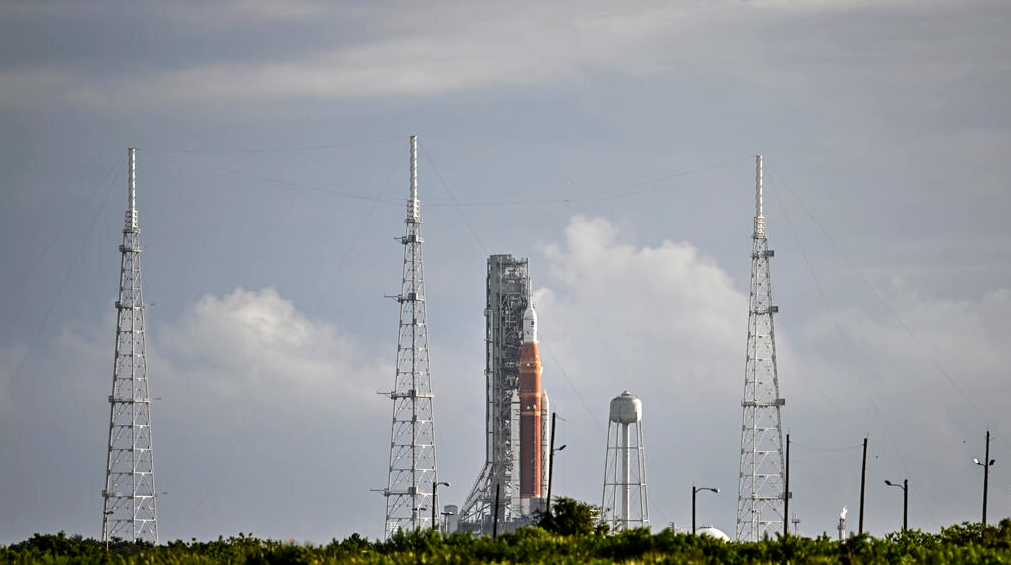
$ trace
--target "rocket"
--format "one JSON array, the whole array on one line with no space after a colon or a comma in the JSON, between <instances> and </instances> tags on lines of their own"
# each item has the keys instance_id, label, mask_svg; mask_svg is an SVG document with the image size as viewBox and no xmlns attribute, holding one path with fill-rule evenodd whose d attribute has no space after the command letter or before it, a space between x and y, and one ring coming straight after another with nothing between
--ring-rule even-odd
<instances>
[{"instance_id":1,"label":"rocket","mask_svg":"<svg viewBox=\"0 0 1011 565\"><path fill-rule=\"evenodd\" d=\"M542 468L542 394L541 386L542 367L539 355L537 340L537 317L531 302L526 308L523 318L523 337L520 355L519 374L520 428L520 498L541 498Z\"/></svg>"}]
</instances>

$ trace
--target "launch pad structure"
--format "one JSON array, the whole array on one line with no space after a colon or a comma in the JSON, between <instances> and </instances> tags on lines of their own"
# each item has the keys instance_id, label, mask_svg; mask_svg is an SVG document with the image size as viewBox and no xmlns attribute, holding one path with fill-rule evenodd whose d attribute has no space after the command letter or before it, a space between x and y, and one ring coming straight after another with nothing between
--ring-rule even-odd
<instances>
[{"instance_id":1,"label":"launch pad structure","mask_svg":"<svg viewBox=\"0 0 1011 565\"><path fill-rule=\"evenodd\" d=\"M499 531L508 531L531 523L536 512L543 509L546 500L542 494L547 491L548 466L541 463L550 443L548 420L549 406L547 394L540 390L540 412L536 416L533 409L520 407L521 385L521 353L524 349L524 317L530 322L532 310L528 259L499 254L490 256L487 263L486 296L486 455L485 462L458 516L459 530L490 534L496 521ZM521 440L521 419L540 418L539 449L522 448L522 444L538 440L531 435ZM530 398L533 391L523 390L524 398ZM529 462L522 461L523 456L537 458ZM523 473L536 475L522 480Z\"/></svg>"}]
</instances>

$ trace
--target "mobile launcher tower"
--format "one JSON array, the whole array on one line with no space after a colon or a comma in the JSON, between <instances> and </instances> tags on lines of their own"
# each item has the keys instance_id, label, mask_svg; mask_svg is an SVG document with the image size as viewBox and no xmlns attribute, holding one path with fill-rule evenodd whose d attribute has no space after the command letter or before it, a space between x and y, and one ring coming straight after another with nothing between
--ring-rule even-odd
<instances>
[{"instance_id":1,"label":"mobile launcher tower","mask_svg":"<svg viewBox=\"0 0 1011 565\"><path fill-rule=\"evenodd\" d=\"M459 530L480 533L491 533L497 523L499 531L509 531L531 523L537 511L545 508L549 468L543 464L550 450L549 401L546 393L541 387L541 366L537 344L537 322L531 299L528 260L506 255L491 255L487 264L486 309L486 460L459 514L458 525Z\"/></svg>"}]
</instances>

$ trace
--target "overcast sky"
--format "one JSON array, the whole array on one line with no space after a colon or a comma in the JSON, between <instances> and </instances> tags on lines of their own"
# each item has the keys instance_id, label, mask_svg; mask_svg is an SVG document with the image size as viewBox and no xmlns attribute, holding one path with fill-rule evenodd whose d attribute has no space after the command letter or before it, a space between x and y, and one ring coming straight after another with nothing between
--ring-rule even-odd
<instances>
[{"instance_id":1,"label":"overcast sky","mask_svg":"<svg viewBox=\"0 0 1011 565\"><path fill-rule=\"evenodd\" d=\"M700 493L698 519L733 534L735 526L756 152L766 156L766 213L770 240L784 429L792 434L791 508L802 535L834 534L838 512L848 505L850 530L857 526L861 440L870 437L865 528L876 536L900 529L902 496L882 481L910 480L910 526L927 530L980 518L984 433L992 430L989 518L1011 515L1011 385L1006 361L1011 337L1011 5L999 0L682 0L675 2L344 2L266 0L130 2L6 0L0 11L0 543L58 530L100 537L112 370L127 147L138 147L138 189L152 395L159 528L162 541L237 534L321 542L350 535L382 536L386 501L370 489L386 487L392 404L375 393L393 387L399 306L383 296L399 293L410 134L417 134L437 436L442 504L462 504L484 461L484 276L489 253L528 257L538 304L545 386L560 417L554 493L601 503L608 401L626 389L643 398L651 519L654 527L691 524L690 485L719 486L721 494Z\"/></svg>"}]
</instances>

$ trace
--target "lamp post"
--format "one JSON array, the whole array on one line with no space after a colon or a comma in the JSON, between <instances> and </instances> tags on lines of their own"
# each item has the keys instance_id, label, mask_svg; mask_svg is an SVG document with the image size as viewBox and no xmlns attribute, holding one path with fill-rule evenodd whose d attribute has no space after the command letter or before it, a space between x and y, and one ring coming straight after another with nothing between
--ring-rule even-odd
<instances>
[{"instance_id":1,"label":"lamp post","mask_svg":"<svg viewBox=\"0 0 1011 565\"><path fill-rule=\"evenodd\" d=\"M431 512L432 520L432 530L437 529L436 515L437 509L437 487L441 485L443 486L450 487L450 483L444 482L433 481L432 504Z\"/></svg>"},{"instance_id":2,"label":"lamp post","mask_svg":"<svg viewBox=\"0 0 1011 565\"><path fill-rule=\"evenodd\" d=\"M888 480L883 481L886 485L901 488L903 493L903 526L902 531L905 532L908 526L908 479L904 479L902 484L895 483Z\"/></svg>"},{"instance_id":3,"label":"lamp post","mask_svg":"<svg viewBox=\"0 0 1011 565\"><path fill-rule=\"evenodd\" d=\"M555 452L565 449L567 443L557 448L554 447L557 412L553 412L552 417L550 435L550 443L551 441L549 457L547 499L545 507L545 513L550 514L553 473L553 466Z\"/></svg>"},{"instance_id":4,"label":"lamp post","mask_svg":"<svg viewBox=\"0 0 1011 565\"><path fill-rule=\"evenodd\" d=\"M720 492L718 488L710 487L696 487L693 483L692 490L692 535L696 534L696 496L697 492L702 491L710 491L717 494Z\"/></svg>"},{"instance_id":5,"label":"lamp post","mask_svg":"<svg viewBox=\"0 0 1011 565\"><path fill-rule=\"evenodd\" d=\"M110 548L109 539L109 534L107 526L105 532L105 539L106 551L108 554ZM112 510L106 510L103 515L107 516L111 515L115 512Z\"/></svg>"},{"instance_id":6,"label":"lamp post","mask_svg":"<svg viewBox=\"0 0 1011 565\"><path fill-rule=\"evenodd\" d=\"M566 448L567 444L564 444L557 448L552 448L549 459L549 470L548 489L546 507L546 512L550 514L551 498L553 475L553 466L555 452L561 451Z\"/></svg>"},{"instance_id":7,"label":"lamp post","mask_svg":"<svg viewBox=\"0 0 1011 565\"><path fill-rule=\"evenodd\" d=\"M449 517L455 515L455 512L449 511L444 511L440 513L443 517L443 523L447 526L444 528L440 528L440 530L444 534L448 535L450 533L448 530L449 521Z\"/></svg>"},{"instance_id":8,"label":"lamp post","mask_svg":"<svg viewBox=\"0 0 1011 565\"><path fill-rule=\"evenodd\" d=\"M973 460L976 465L984 466L983 500L982 509L982 522L985 527L987 520L988 479L989 467L994 465L996 460L989 457L990 432L987 429L986 436L985 456L983 462L975 458Z\"/></svg>"}]
</instances>

